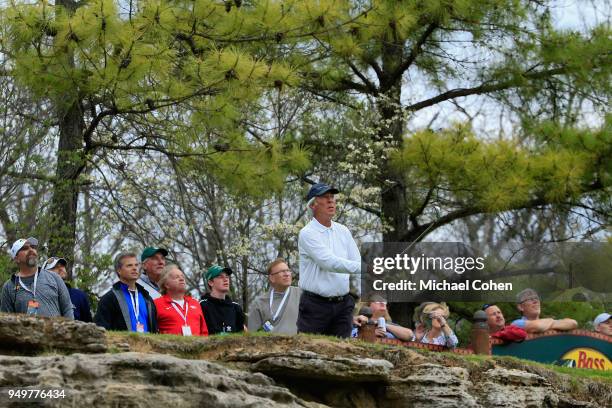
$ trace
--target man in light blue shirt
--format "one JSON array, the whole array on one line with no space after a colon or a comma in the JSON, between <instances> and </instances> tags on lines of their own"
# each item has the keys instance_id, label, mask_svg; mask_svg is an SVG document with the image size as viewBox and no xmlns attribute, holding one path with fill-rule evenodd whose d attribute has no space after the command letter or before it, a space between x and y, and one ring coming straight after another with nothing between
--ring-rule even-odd
<instances>
[{"instance_id":1,"label":"man in light blue shirt","mask_svg":"<svg viewBox=\"0 0 612 408\"><path fill-rule=\"evenodd\" d=\"M297 326L299 332L333 335L340 337L350 337L353 321L352 316L355 300L349 293L351 276L357 279L361 269L361 257L356 244L349 230L344 225L331 221L336 212L336 201L334 196L338 190L323 183L317 183L311 187L307 197L308 207L314 217L299 233L298 247L300 260L299 265L300 274L299 285L303 292L300 302Z\"/></svg>"},{"instance_id":2,"label":"man in light blue shirt","mask_svg":"<svg viewBox=\"0 0 612 408\"><path fill-rule=\"evenodd\" d=\"M562 319L540 318L541 308L540 298L535 290L528 288L520 292L517 296L517 308L522 314L521 318L513 321L512 324L523 329L529 334L540 333L550 330L569 331L577 328L577 322L573 319L566 318Z\"/></svg>"}]
</instances>

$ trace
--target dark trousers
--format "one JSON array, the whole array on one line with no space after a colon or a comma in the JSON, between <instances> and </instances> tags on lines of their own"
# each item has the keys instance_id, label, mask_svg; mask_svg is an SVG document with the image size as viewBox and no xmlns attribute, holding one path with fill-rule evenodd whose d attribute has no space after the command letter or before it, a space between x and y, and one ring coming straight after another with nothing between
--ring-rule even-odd
<instances>
[{"instance_id":1,"label":"dark trousers","mask_svg":"<svg viewBox=\"0 0 612 408\"><path fill-rule=\"evenodd\" d=\"M352 328L352 316L355 305L355 301L352 296L346 295L341 301L330 301L304 292L300 299L297 325L298 333L306 333L330 335L345 338L349 338Z\"/></svg>"}]
</instances>

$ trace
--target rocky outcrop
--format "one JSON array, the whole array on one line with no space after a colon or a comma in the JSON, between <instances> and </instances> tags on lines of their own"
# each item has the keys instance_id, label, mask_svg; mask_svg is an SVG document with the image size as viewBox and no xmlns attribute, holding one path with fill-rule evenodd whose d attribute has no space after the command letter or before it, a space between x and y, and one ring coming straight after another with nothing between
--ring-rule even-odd
<instances>
[{"instance_id":1,"label":"rocky outcrop","mask_svg":"<svg viewBox=\"0 0 612 408\"><path fill-rule=\"evenodd\" d=\"M422 364L415 366L411 374L402 378L395 378L385 390L383 399L380 404L381 407L411 406L418 407L481 407L475 396L471 395L470 391L473 385L470 379L469 373L466 369L458 367L446 367L435 364Z\"/></svg>"},{"instance_id":2,"label":"rocky outcrop","mask_svg":"<svg viewBox=\"0 0 612 408\"><path fill-rule=\"evenodd\" d=\"M0 349L6 352L17 351L27 354L43 350L53 349L74 352L83 352L88 353L103 352L107 351L105 330L92 323L87 323L61 318L50 318L17 314L10 314L0 313Z\"/></svg>"},{"instance_id":3,"label":"rocky outcrop","mask_svg":"<svg viewBox=\"0 0 612 408\"><path fill-rule=\"evenodd\" d=\"M198 338L107 332L91 324L64 320L0 314L0 389L22 387L65 390L65 399L44 401L45 406L142 407L170 406L174 408L191 407L278 406L388 408L401 406L420 407L586 407L590 408L612 406L612 385L608 382L560 374L541 365L531 365L516 359L468 358L448 353L430 353L397 346L384 346L353 341L311 336L218 336ZM6 400L6 394L0 393L0 406L25 406ZM111 352L104 354L81 354L106 350ZM57 352L70 355L47 355Z\"/></svg>"},{"instance_id":4,"label":"rocky outcrop","mask_svg":"<svg viewBox=\"0 0 612 408\"><path fill-rule=\"evenodd\" d=\"M28 387L38 389L64 389L65 399L45 399L45 406L52 407L76 406L115 407L119 406L132 407L244 407L264 407L287 406L294 407L314 407L318 404L309 403L298 398L285 388L276 386L273 380L265 375L230 369L208 361L187 360L165 355L136 353L90 355L78 354L67 356L39 357L0 357L0 387ZM0 400L0 405L7 406L9 400L3 395L4 401Z\"/></svg>"},{"instance_id":5,"label":"rocky outcrop","mask_svg":"<svg viewBox=\"0 0 612 408\"><path fill-rule=\"evenodd\" d=\"M393 364L386 360L366 358L328 357L309 351L302 351L298 350L289 352L285 355L271 354L258 354L258 360L250 368L256 372L261 372L273 376L279 376L299 378L316 378L324 381L347 382L355 384L366 382L383 382L388 381Z\"/></svg>"},{"instance_id":6,"label":"rocky outcrop","mask_svg":"<svg viewBox=\"0 0 612 408\"><path fill-rule=\"evenodd\" d=\"M522 371L512 369L496 368L485 371L482 376L484 380L478 387L479 394L482 405L490 407L514 407L518 408L525 407L559 406L559 398L550 384L544 377Z\"/></svg>"},{"instance_id":7,"label":"rocky outcrop","mask_svg":"<svg viewBox=\"0 0 612 408\"><path fill-rule=\"evenodd\" d=\"M268 348L241 348L236 352L224 355L224 361L248 363L247 367L252 371L266 374L304 399L338 407L372 407L389 408L403 406L427 408L432 407L517 407L588 407L605 406L604 399L598 404L561 395L548 379L538 374L520 370L498 367L492 358L477 365L463 367L448 365L459 361L448 361L446 365L435 362L443 359L437 354L427 362L425 358L407 350L383 350L379 354L382 358L372 358L364 357L358 346L337 343L337 354L329 355L329 343L318 341L320 353L303 350L272 351ZM337 355L351 351L355 356ZM394 361L393 365L387 358Z\"/></svg>"}]
</instances>

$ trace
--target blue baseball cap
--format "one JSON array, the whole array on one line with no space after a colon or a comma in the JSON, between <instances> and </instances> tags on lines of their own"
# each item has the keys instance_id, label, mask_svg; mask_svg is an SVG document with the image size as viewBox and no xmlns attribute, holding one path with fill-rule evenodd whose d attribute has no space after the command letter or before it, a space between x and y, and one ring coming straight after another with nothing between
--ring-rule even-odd
<instances>
[{"instance_id":1,"label":"blue baseball cap","mask_svg":"<svg viewBox=\"0 0 612 408\"><path fill-rule=\"evenodd\" d=\"M339 190L324 183L315 183L310 189L307 196L306 200L308 201L315 197L321 196L327 193L339 194Z\"/></svg>"}]
</instances>

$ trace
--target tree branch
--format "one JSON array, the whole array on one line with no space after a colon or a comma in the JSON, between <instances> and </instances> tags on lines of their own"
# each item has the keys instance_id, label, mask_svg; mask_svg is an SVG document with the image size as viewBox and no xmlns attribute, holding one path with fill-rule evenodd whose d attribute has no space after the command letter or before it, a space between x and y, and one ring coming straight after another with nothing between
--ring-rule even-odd
<instances>
[{"instance_id":1,"label":"tree branch","mask_svg":"<svg viewBox=\"0 0 612 408\"><path fill-rule=\"evenodd\" d=\"M400 241L404 242L417 241L421 241L429 232L454 221L466 217L482 213L490 213L485 208L475 207L468 207L453 211L431 222L421 225L416 228L410 229L407 233L400 237ZM546 205L555 204L542 197L539 197L525 203L504 209L504 211L527 209L534 208ZM604 189L604 185L598 180L582 189L584 193Z\"/></svg>"},{"instance_id":2,"label":"tree branch","mask_svg":"<svg viewBox=\"0 0 612 408\"><path fill-rule=\"evenodd\" d=\"M427 40L438 26L437 23L431 23L421 35L413 46L409 55L392 73L385 77L380 89L381 93L388 91L398 80L403 74L414 62L421 52L422 47Z\"/></svg>"},{"instance_id":3,"label":"tree branch","mask_svg":"<svg viewBox=\"0 0 612 408\"><path fill-rule=\"evenodd\" d=\"M471 88L459 88L448 91L431 98L408 106L404 108L407 111L414 112L450 99L499 91L513 88L519 86L521 82L519 78L496 83L484 83L479 86ZM524 73L520 76L522 79L535 80L562 74L568 72L567 68L562 67L548 70L531 73Z\"/></svg>"}]
</instances>

